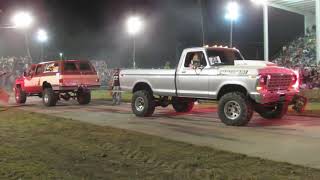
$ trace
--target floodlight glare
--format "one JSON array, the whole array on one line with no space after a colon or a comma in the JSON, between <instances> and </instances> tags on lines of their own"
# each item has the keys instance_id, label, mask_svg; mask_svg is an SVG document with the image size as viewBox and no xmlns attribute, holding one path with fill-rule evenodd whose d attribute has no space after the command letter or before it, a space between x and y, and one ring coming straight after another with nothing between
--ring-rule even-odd
<instances>
[{"instance_id":1,"label":"floodlight glare","mask_svg":"<svg viewBox=\"0 0 320 180\"><path fill-rule=\"evenodd\" d=\"M39 29L37 33L37 37L38 41L42 43L47 41L48 40L48 36L46 31L42 29Z\"/></svg>"},{"instance_id":2,"label":"floodlight glare","mask_svg":"<svg viewBox=\"0 0 320 180\"><path fill-rule=\"evenodd\" d=\"M27 12L21 11L23 12L19 12L15 14L12 18L12 22L14 26L14 27L19 28L27 28L32 24L33 20L32 16Z\"/></svg>"},{"instance_id":3,"label":"floodlight glare","mask_svg":"<svg viewBox=\"0 0 320 180\"><path fill-rule=\"evenodd\" d=\"M254 3L260 5L266 5L268 2L268 0L250 0Z\"/></svg>"},{"instance_id":4,"label":"floodlight glare","mask_svg":"<svg viewBox=\"0 0 320 180\"><path fill-rule=\"evenodd\" d=\"M225 16L226 19L233 21L237 20L239 16L239 7L238 3L237 3L233 1L228 3L226 8L227 10L227 12Z\"/></svg>"},{"instance_id":5,"label":"floodlight glare","mask_svg":"<svg viewBox=\"0 0 320 180\"><path fill-rule=\"evenodd\" d=\"M142 21L139 17L135 16L131 16L133 17L129 17L127 21L127 29L129 34L131 35L135 35L141 31L143 26L143 22Z\"/></svg>"}]
</instances>

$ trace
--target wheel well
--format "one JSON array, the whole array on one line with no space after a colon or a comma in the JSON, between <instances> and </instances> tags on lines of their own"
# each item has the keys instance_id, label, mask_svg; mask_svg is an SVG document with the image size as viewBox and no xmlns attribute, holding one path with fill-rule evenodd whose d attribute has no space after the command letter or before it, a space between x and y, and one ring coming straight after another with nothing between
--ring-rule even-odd
<instances>
[{"instance_id":1,"label":"wheel well","mask_svg":"<svg viewBox=\"0 0 320 180\"><path fill-rule=\"evenodd\" d=\"M44 89L47 88L52 88L51 84L47 82L43 82L42 88Z\"/></svg>"},{"instance_id":2,"label":"wheel well","mask_svg":"<svg viewBox=\"0 0 320 180\"><path fill-rule=\"evenodd\" d=\"M139 83L138 83L134 86L133 91L134 94L135 92L141 90L145 90L152 93L150 94L153 94L153 92L150 86L146 83L141 82Z\"/></svg>"},{"instance_id":3,"label":"wheel well","mask_svg":"<svg viewBox=\"0 0 320 180\"><path fill-rule=\"evenodd\" d=\"M246 88L242 87L244 86L238 85L226 85L222 87L219 92L217 98L218 100L224 95L231 92L240 92L244 94L245 95L247 95L248 92L247 92Z\"/></svg>"}]
</instances>

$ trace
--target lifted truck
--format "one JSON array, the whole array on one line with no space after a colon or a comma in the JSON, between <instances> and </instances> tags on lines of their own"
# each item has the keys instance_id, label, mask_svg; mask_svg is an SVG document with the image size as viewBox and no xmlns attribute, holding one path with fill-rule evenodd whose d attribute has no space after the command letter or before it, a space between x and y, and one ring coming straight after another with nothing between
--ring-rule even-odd
<instances>
[{"instance_id":1,"label":"lifted truck","mask_svg":"<svg viewBox=\"0 0 320 180\"><path fill-rule=\"evenodd\" d=\"M239 51L233 48L213 47L186 48L182 53L180 60L176 69L168 70L163 69L159 70L122 70L120 73L120 81L121 89L125 91L130 91L133 93L132 104L132 110L135 115L141 117L151 116L157 106L167 107L171 103L176 112L188 112L192 110L195 101L200 99L215 100L219 100L218 111L219 117L224 124L234 126L243 126L247 124L252 117L254 110L264 118L269 119L280 119L287 113L288 105L292 102L293 98L298 92L298 81L297 77L293 71L289 69L281 67L269 62L254 60L245 60Z\"/></svg>"},{"instance_id":2,"label":"lifted truck","mask_svg":"<svg viewBox=\"0 0 320 180\"><path fill-rule=\"evenodd\" d=\"M82 105L90 103L91 99L91 90L96 89L100 87L100 83L95 69L89 61L69 60L65 60L61 61L57 61L45 62L37 64L32 64L28 71L24 73L21 77L17 78L14 85L15 99L17 104L22 104L26 103L27 96L37 96L42 98L44 106L55 106L58 100L63 99L67 101L72 98L77 99L78 103Z\"/></svg>"}]
</instances>

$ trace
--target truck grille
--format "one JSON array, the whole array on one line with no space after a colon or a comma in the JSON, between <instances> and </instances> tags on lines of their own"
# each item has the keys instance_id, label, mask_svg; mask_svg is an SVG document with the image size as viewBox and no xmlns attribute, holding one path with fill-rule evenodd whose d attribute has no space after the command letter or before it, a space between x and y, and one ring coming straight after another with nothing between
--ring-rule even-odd
<instances>
[{"instance_id":1,"label":"truck grille","mask_svg":"<svg viewBox=\"0 0 320 180\"><path fill-rule=\"evenodd\" d=\"M292 82L292 75L284 74L272 74L268 76L267 87L268 90L271 91L288 90Z\"/></svg>"}]
</instances>

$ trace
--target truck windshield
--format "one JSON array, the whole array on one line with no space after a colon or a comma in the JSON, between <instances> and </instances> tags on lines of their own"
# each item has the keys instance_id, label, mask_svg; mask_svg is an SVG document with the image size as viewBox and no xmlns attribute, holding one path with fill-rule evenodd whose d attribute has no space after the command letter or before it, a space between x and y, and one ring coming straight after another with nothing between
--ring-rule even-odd
<instances>
[{"instance_id":1,"label":"truck windshield","mask_svg":"<svg viewBox=\"0 0 320 180\"><path fill-rule=\"evenodd\" d=\"M207 49L207 54L210 64L214 64L229 65L234 65L234 61L237 60L244 60L243 56L241 55L239 51L229 49L225 49L221 48L222 49ZM214 62L214 63L210 63L212 62Z\"/></svg>"}]
</instances>

